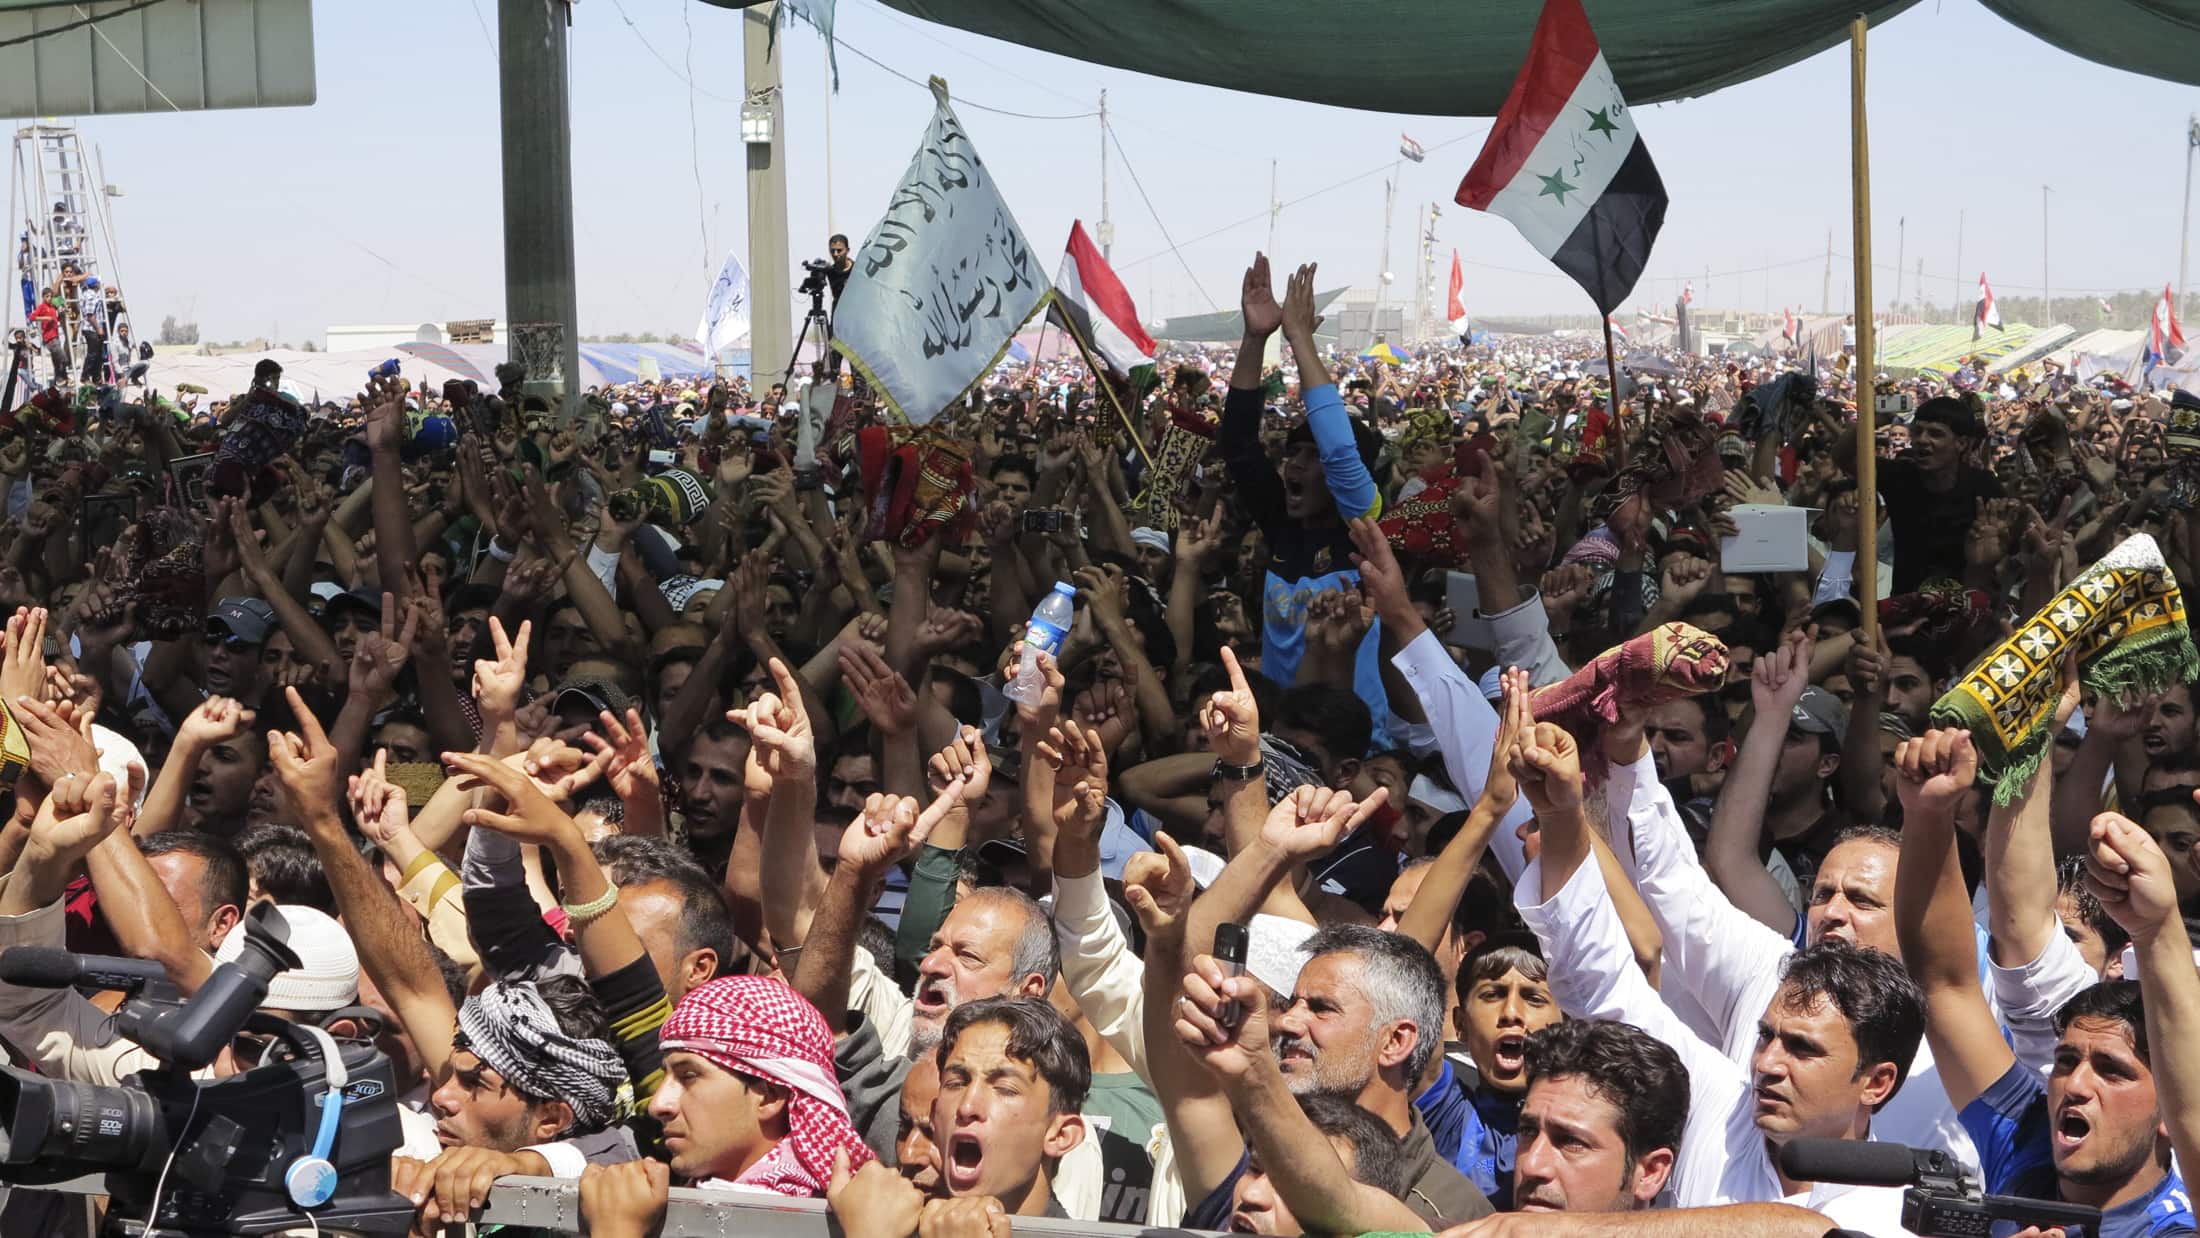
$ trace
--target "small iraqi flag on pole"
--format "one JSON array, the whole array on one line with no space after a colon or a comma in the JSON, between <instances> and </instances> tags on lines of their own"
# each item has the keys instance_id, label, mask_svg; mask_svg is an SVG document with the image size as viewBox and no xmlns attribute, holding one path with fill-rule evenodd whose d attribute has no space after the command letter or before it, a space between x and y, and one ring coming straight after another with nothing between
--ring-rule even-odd
<instances>
[{"instance_id":1,"label":"small iraqi flag on pole","mask_svg":"<svg viewBox=\"0 0 2200 1238\"><path fill-rule=\"evenodd\" d=\"M2165 285L2164 292L2154 307L2148 338L2143 355L2144 366L2148 371L2160 364L2174 365L2181 361L2186 351L2185 340L2176 316L2174 301L2169 286Z\"/></svg>"},{"instance_id":2,"label":"small iraqi flag on pole","mask_svg":"<svg viewBox=\"0 0 2200 1238\"><path fill-rule=\"evenodd\" d=\"M1455 334L1467 335L1468 317L1462 300L1463 284L1463 271L1459 254L1455 248L1450 276L1447 304L1447 319Z\"/></svg>"},{"instance_id":3,"label":"small iraqi flag on pole","mask_svg":"<svg viewBox=\"0 0 2200 1238\"><path fill-rule=\"evenodd\" d=\"M1423 145L1408 135L1401 133L1400 153L1402 157L1418 163L1425 161L1425 150Z\"/></svg>"},{"instance_id":4,"label":"small iraqi flag on pole","mask_svg":"<svg viewBox=\"0 0 2200 1238\"><path fill-rule=\"evenodd\" d=\"M1457 203L1506 217L1534 247L1583 287L1607 316L1634 289L1661 226L1668 199L1656 169L1637 132L1579 0L1546 0L1526 60L1478 157L1458 188Z\"/></svg>"},{"instance_id":5,"label":"small iraqi flag on pole","mask_svg":"<svg viewBox=\"0 0 2200 1238\"><path fill-rule=\"evenodd\" d=\"M1791 344L1795 341L1797 324L1793 309L1783 306L1784 323L1782 338Z\"/></svg>"},{"instance_id":6,"label":"small iraqi flag on pole","mask_svg":"<svg viewBox=\"0 0 2200 1238\"><path fill-rule=\"evenodd\" d=\"M1975 309L1974 324L1974 340L1980 338L1985 327L1990 326L1998 330L2004 329L1995 300L1983 271L1979 279L1979 294Z\"/></svg>"}]
</instances>

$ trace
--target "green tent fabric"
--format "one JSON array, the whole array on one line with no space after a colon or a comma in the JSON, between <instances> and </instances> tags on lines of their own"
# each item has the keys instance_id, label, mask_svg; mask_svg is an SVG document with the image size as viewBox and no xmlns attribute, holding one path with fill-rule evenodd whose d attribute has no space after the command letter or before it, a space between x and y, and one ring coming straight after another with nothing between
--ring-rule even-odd
<instances>
[{"instance_id":1,"label":"green tent fabric","mask_svg":"<svg viewBox=\"0 0 2200 1238\"><path fill-rule=\"evenodd\" d=\"M908 15L1077 59L1183 81L1351 108L1445 116L1495 116L1522 64L1542 0L1113 0L1105 4L1047 0L881 0ZM1917 0L1583 0L1620 89L1635 104L1697 96L1769 73L1842 42L1860 8L1876 27ZM2200 0L1981 0L1988 9L2057 47L2093 61L2169 80L2200 85ZM709 0L725 8L745 8L755 0Z\"/></svg>"},{"instance_id":2,"label":"green tent fabric","mask_svg":"<svg viewBox=\"0 0 2200 1238\"><path fill-rule=\"evenodd\" d=\"M1203 314L1172 317L1150 332L1157 339L1180 343L1238 343L1243 337L1243 321L1240 311L1234 309ZM1347 290L1342 286L1326 292L1318 291L1314 294L1315 311L1318 315ZM1317 339L1332 339L1334 327L1331 323L1331 330L1317 330Z\"/></svg>"},{"instance_id":3,"label":"green tent fabric","mask_svg":"<svg viewBox=\"0 0 2200 1238\"><path fill-rule=\"evenodd\" d=\"M2067 52L2109 66L2165 80L2200 85L2200 4L2192 0L1982 0L1984 7L2021 28Z\"/></svg>"}]
</instances>

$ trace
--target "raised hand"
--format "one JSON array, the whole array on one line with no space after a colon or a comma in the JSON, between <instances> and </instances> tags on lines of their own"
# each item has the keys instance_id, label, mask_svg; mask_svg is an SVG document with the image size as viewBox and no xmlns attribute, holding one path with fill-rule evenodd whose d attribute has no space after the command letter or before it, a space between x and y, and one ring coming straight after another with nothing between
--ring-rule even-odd
<instances>
[{"instance_id":1,"label":"raised hand","mask_svg":"<svg viewBox=\"0 0 2200 1238\"><path fill-rule=\"evenodd\" d=\"M515 636L508 637L500 619L492 614L488 621L493 656L475 661L472 690L486 725L492 725L515 715L526 680L532 623L523 619Z\"/></svg>"},{"instance_id":2,"label":"raised hand","mask_svg":"<svg viewBox=\"0 0 2200 1238\"><path fill-rule=\"evenodd\" d=\"M839 851L840 863L871 874L882 872L917 852L946 814L963 804L964 786L959 778L945 786L932 803L920 811L915 798L878 794L870 795L856 820L844 831Z\"/></svg>"},{"instance_id":3,"label":"raised hand","mask_svg":"<svg viewBox=\"0 0 2200 1238\"><path fill-rule=\"evenodd\" d=\"M408 608L401 627L397 617L396 595L383 592L379 630L362 634L354 652L349 673L350 691L364 694L371 700L386 701L394 698L396 678L410 659L410 650L418 631L421 616L417 609Z\"/></svg>"},{"instance_id":4,"label":"raised hand","mask_svg":"<svg viewBox=\"0 0 2200 1238\"><path fill-rule=\"evenodd\" d=\"M1509 810L1520 794L1519 782L1512 769L1512 759L1522 740L1537 725L1532 710L1532 691L1528 672L1516 666L1507 668L1500 675L1501 688L1500 725L1492 750L1489 770L1481 799L1498 810L1500 815Z\"/></svg>"},{"instance_id":5,"label":"raised hand","mask_svg":"<svg viewBox=\"0 0 2200 1238\"><path fill-rule=\"evenodd\" d=\"M928 612L925 622L918 630L913 648L915 656L924 658L962 647L979 638L984 632L984 622L970 612L936 606Z\"/></svg>"},{"instance_id":6,"label":"raised hand","mask_svg":"<svg viewBox=\"0 0 2200 1238\"><path fill-rule=\"evenodd\" d=\"M365 772L349 778L348 795L353 817L363 834L378 846L386 848L409 827L409 808L406 794L402 787L387 780L386 773L388 752L384 749L377 751L372 765Z\"/></svg>"},{"instance_id":7,"label":"raised hand","mask_svg":"<svg viewBox=\"0 0 2200 1238\"><path fill-rule=\"evenodd\" d=\"M1463 476L1451 499L1454 518L1465 524L1469 540L1502 543L1502 485L1493 462L1485 455L1475 457L1472 471Z\"/></svg>"},{"instance_id":8,"label":"raised hand","mask_svg":"<svg viewBox=\"0 0 2200 1238\"><path fill-rule=\"evenodd\" d=\"M5 630L6 647L4 656L0 656L0 699L13 700L20 696L38 696L44 692L46 677L46 665L43 652L48 622L48 611L44 606L18 610L8 619Z\"/></svg>"},{"instance_id":9,"label":"raised hand","mask_svg":"<svg viewBox=\"0 0 2200 1238\"><path fill-rule=\"evenodd\" d=\"M1677 555L1668 560L1662 571L1659 602L1668 608L1668 613L1677 613L1702 594L1715 570L1709 560L1689 555Z\"/></svg>"},{"instance_id":10,"label":"raised hand","mask_svg":"<svg viewBox=\"0 0 2200 1238\"><path fill-rule=\"evenodd\" d=\"M1977 755L1967 729L1935 729L1918 738L1902 741L1896 751L1897 791L1907 817L1931 813L1943 818L1952 817L1962 799L1971 793L1978 770Z\"/></svg>"},{"instance_id":11,"label":"raised hand","mask_svg":"<svg viewBox=\"0 0 2200 1238\"><path fill-rule=\"evenodd\" d=\"M1153 837L1157 851L1133 853L1127 860L1122 875L1124 896L1148 938L1179 923L1197 894L1197 885L1186 854L1169 833L1158 830Z\"/></svg>"},{"instance_id":12,"label":"raised hand","mask_svg":"<svg viewBox=\"0 0 2200 1238\"><path fill-rule=\"evenodd\" d=\"M1096 837L1105 822L1105 802L1107 794L1108 757L1099 731L1081 728L1074 722L1051 730L1048 739L1035 745L1037 754L1055 771L1052 809L1056 830L1081 837Z\"/></svg>"},{"instance_id":13,"label":"raised hand","mask_svg":"<svg viewBox=\"0 0 2200 1238\"><path fill-rule=\"evenodd\" d=\"M865 716L882 736L900 736L912 733L917 722L917 701L905 677L891 668L877 651L866 646L844 646L839 650L838 661L844 679Z\"/></svg>"},{"instance_id":14,"label":"raised hand","mask_svg":"<svg viewBox=\"0 0 2200 1238\"><path fill-rule=\"evenodd\" d=\"M1229 690L1214 692L1200 711L1200 721L1210 747L1222 762L1249 766L1260 759L1260 721L1257 703L1234 651L1226 646L1221 651L1221 658L1230 682Z\"/></svg>"},{"instance_id":15,"label":"raised hand","mask_svg":"<svg viewBox=\"0 0 2200 1238\"><path fill-rule=\"evenodd\" d=\"M50 855L74 861L86 855L120 824L117 812L117 787L112 776L103 772L89 777L79 772L66 775L42 801L31 827L30 844L44 849Z\"/></svg>"},{"instance_id":16,"label":"raised hand","mask_svg":"<svg viewBox=\"0 0 2200 1238\"><path fill-rule=\"evenodd\" d=\"M1194 958L1192 970L1184 977L1182 1001L1177 1002L1175 1028L1180 1038L1193 1057L1223 1079L1239 1079L1269 1057L1270 1033L1267 987L1249 976L1230 976L1212 955L1202 954ZM1234 1007L1235 1019L1225 1021L1226 1007Z\"/></svg>"},{"instance_id":17,"label":"raised hand","mask_svg":"<svg viewBox=\"0 0 2200 1238\"><path fill-rule=\"evenodd\" d=\"M1511 773L1540 816L1578 810L1582 801L1582 776L1577 743L1570 733L1552 723L1538 722L1520 733L1510 765Z\"/></svg>"},{"instance_id":18,"label":"raised hand","mask_svg":"<svg viewBox=\"0 0 2200 1238\"><path fill-rule=\"evenodd\" d=\"M1265 254L1257 254L1245 274L1241 284L1241 311L1246 339L1264 339L1283 326L1284 314L1273 293L1269 260Z\"/></svg>"},{"instance_id":19,"label":"raised hand","mask_svg":"<svg viewBox=\"0 0 2200 1238\"><path fill-rule=\"evenodd\" d=\"M648 748L646 731L639 710L630 706L624 722L607 709L598 715L603 734L590 731L582 739L596 753L605 757L604 775L615 794L623 800L629 800L660 790L662 781Z\"/></svg>"},{"instance_id":20,"label":"raised hand","mask_svg":"<svg viewBox=\"0 0 2200 1238\"><path fill-rule=\"evenodd\" d=\"M58 787L63 779L86 779L99 770L98 752L89 735L90 713L79 715L72 705L61 709L30 696L17 696L12 705L12 716L29 743L31 772L48 787Z\"/></svg>"},{"instance_id":21,"label":"raised hand","mask_svg":"<svg viewBox=\"0 0 2200 1238\"><path fill-rule=\"evenodd\" d=\"M1769 656L1760 657L1751 672L1753 705L1759 718L1787 719L1809 685L1809 665L1811 650L1816 638L1815 626L1801 631L1791 632Z\"/></svg>"},{"instance_id":22,"label":"raised hand","mask_svg":"<svg viewBox=\"0 0 2200 1238\"><path fill-rule=\"evenodd\" d=\"M494 757L479 753L445 752L441 758L452 776L462 779L460 789L469 791L485 789L494 791L504 799L508 811L499 813L486 808L470 808L463 813L466 825L492 828L519 843L549 844L578 831L577 823L543 792L526 772Z\"/></svg>"},{"instance_id":23,"label":"raised hand","mask_svg":"<svg viewBox=\"0 0 2200 1238\"><path fill-rule=\"evenodd\" d=\"M768 792L773 784L783 780L815 780L817 762L814 735L797 682L783 660L773 657L767 666L779 691L760 694L748 707L728 711L726 718L745 727L754 741L748 759L750 790Z\"/></svg>"},{"instance_id":24,"label":"raised hand","mask_svg":"<svg viewBox=\"0 0 2200 1238\"><path fill-rule=\"evenodd\" d=\"M1385 624L1391 627L1412 627L1419 619L1408 592L1407 581L1386 537L1375 520L1358 516L1349 522L1349 534L1355 548L1351 561L1360 573L1360 589Z\"/></svg>"},{"instance_id":25,"label":"raised hand","mask_svg":"<svg viewBox=\"0 0 2200 1238\"><path fill-rule=\"evenodd\" d=\"M1282 310L1282 322L1287 338L1296 341L1310 341L1324 319L1315 312L1313 287L1317 264L1302 264L1293 274L1288 282Z\"/></svg>"},{"instance_id":26,"label":"raised hand","mask_svg":"<svg viewBox=\"0 0 2200 1238\"><path fill-rule=\"evenodd\" d=\"M991 758L981 733L974 727L962 726L952 741L929 760L927 767L928 783L936 796L943 796L949 787L960 783L961 800L973 805L982 800L989 786L992 769Z\"/></svg>"},{"instance_id":27,"label":"raised hand","mask_svg":"<svg viewBox=\"0 0 2200 1238\"><path fill-rule=\"evenodd\" d=\"M1355 802L1350 792L1309 785L1299 787L1273 807L1261 829L1260 840L1296 861L1307 860L1325 853L1360 825L1387 799L1387 789L1379 788L1366 799Z\"/></svg>"},{"instance_id":28,"label":"raised hand","mask_svg":"<svg viewBox=\"0 0 2200 1238\"><path fill-rule=\"evenodd\" d=\"M2085 864L2087 885L2118 925L2139 942L2147 942L2172 924L2182 933L2176 884L2169 858L2141 826L2118 813L2102 813L2091 822Z\"/></svg>"},{"instance_id":29,"label":"raised hand","mask_svg":"<svg viewBox=\"0 0 2200 1238\"><path fill-rule=\"evenodd\" d=\"M322 819L334 811L339 799L339 756L324 729L295 687L285 688L285 695L300 729L296 732L273 732L267 738L269 761L275 768L291 820L305 822Z\"/></svg>"},{"instance_id":30,"label":"raised hand","mask_svg":"<svg viewBox=\"0 0 2200 1238\"><path fill-rule=\"evenodd\" d=\"M203 701L187 716L178 730L176 742L178 746L189 746L201 749L232 740L251 728L256 720L256 711L243 708L236 700L222 696L210 696Z\"/></svg>"}]
</instances>

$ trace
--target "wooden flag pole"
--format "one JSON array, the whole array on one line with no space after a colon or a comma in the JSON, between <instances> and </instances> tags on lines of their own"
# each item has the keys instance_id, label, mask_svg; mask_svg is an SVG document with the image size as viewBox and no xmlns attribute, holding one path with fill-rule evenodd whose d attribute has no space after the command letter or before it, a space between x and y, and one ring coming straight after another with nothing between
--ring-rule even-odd
<instances>
[{"instance_id":1,"label":"wooden flag pole","mask_svg":"<svg viewBox=\"0 0 2200 1238\"><path fill-rule=\"evenodd\" d=\"M1619 465L1625 462L1626 441L1622 401L1619 394L1616 356L1610 314L1605 312L1602 316L1603 337L1606 355L1612 412L1612 430L1615 444L1613 458Z\"/></svg>"},{"instance_id":2,"label":"wooden flag pole","mask_svg":"<svg viewBox=\"0 0 2200 1238\"><path fill-rule=\"evenodd\" d=\"M1865 639L1876 640L1879 631L1878 614L1876 451L1876 398L1871 251L1869 163L1866 106L1866 18L1859 13L1851 25L1852 75L1852 156L1856 349L1852 367L1856 385L1856 468L1858 515L1855 578L1863 587L1860 609Z\"/></svg>"},{"instance_id":3,"label":"wooden flag pole","mask_svg":"<svg viewBox=\"0 0 2200 1238\"><path fill-rule=\"evenodd\" d=\"M1149 469L1155 464L1139 429L1118 397L1104 369L1098 362L1079 333L1065 320L1063 332L1077 347L1087 366L1088 372L1095 386L1103 392L1109 404L1115 409L1133 444Z\"/></svg>"}]
</instances>

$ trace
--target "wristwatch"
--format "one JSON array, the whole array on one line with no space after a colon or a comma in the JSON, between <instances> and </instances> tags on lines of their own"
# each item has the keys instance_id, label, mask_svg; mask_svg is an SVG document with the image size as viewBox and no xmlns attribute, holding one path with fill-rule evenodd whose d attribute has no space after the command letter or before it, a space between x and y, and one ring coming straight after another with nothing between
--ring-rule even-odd
<instances>
[{"instance_id":1,"label":"wristwatch","mask_svg":"<svg viewBox=\"0 0 2200 1238\"><path fill-rule=\"evenodd\" d=\"M1265 763L1260 761L1245 765L1228 764L1218 759L1213 768L1212 777L1221 780L1231 780L1245 782L1260 780L1264 777Z\"/></svg>"}]
</instances>

